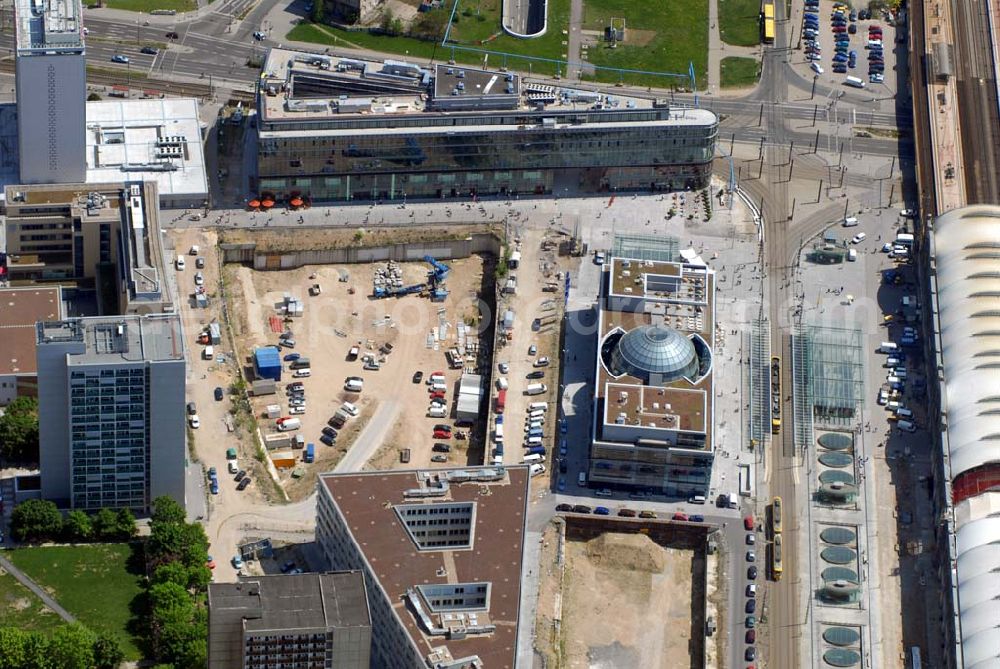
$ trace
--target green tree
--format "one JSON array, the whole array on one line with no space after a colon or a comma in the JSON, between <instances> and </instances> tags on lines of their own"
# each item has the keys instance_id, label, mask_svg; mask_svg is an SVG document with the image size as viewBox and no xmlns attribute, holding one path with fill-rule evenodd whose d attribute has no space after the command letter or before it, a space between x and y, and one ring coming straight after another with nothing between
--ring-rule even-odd
<instances>
[{"instance_id":1,"label":"green tree","mask_svg":"<svg viewBox=\"0 0 1000 669\"><path fill-rule=\"evenodd\" d=\"M30 397L18 397L7 406L4 413L0 418L0 448L2 448L2 456L8 460L38 462L38 452L39 431L38 422L38 403L36 398Z\"/></svg>"},{"instance_id":2,"label":"green tree","mask_svg":"<svg viewBox=\"0 0 1000 669\"><path fill-rule=\"evenodd\" d=\"M322 23L324 18L325 11L324 4L324 0L313 0L313 6L311 14L311 21L315 23Z\"/></svg>"},{"instance_id":3,"label":"green tree","mask_svg":"<svg viewBox=\"0 0 1000 669\"><path fill-rule=\"evenodd\" d=\"M438 41L442 39L447 25L449 16L446 11L438 10L427 11L420 13L410 29L410 35L417 38L433 41Z\"/></svg>"},{"instance_id":4,"label":"green tree","mask_svg":"<svg viewBox=\"0 0 1000 669\"><path fill-rule=\"evenodd\" d=\"M169 562L159 566L154 570L151 580L154 585L172 583L180 586L183 588L188 588L189 572L187 567L179 562Z\"/></svg>"},{"instance_id":5,"label":"green tree","mask_svg":"<svg viewBox=\"0 0 1000 669\"><path fill-rule=\"evenodd\" d=\"M153 500L153 511L150 519L151 523L184 523L186 520L186 513L183 507L170 497L166 496L161 496Z\"/></svg>"},{"instance_id":6,"label":"green tree","mask_svg":"<svg viewBox=\"0 0 1000 669\"><path fill-rule=\"evenodd\" d=\"M47 657L49 665L55 669L92 669L94 665L94 647L95 637L93 633L78 623L58 627L50 637L47 650Z\"/></svg>"},{"instance_id":7,"label":"green tree","mask_svg":"<svg viewBox=\"0 0 1000 669\"><path fill-rule=\"evenodd\" d=\"M90 517L85 512L78 510L74 510L69 513L63 522L63 533L70 541L86 541L92 538L93 531L92 525Z\"/></svg>"},{"instance_id":8,"label":"green tree","mask_svg":"<svg viewBox=\"0 0 1000 669\"><path fill-rule=\"evenodd\" d=\"M114 510L106 508L102 508L97 513L92 516L91 520L94 537L103 540L115 540L118 536L118 521L117 516Z\"/></svg>"},{"instance_id":9,"label":"green tree","mask_svg":"<svg viewBox=\"0 0 1000 669\"><path fill-rule=\"evenodd\" d=\"M14 627L0 627L0 669L26 669L32 666L32 657L28 641L30 633Z\"/></svg>"},{"instance_id":10,"label":"green tree","mask_svg":"<svg viewBox=\"0 0 1000 669\"><path fill-rule=\"evenodd\" d=\"M125 539L130 539L134 537L138 534L138 530L135 517L131 510L127 508L123 508L118 510L116 515L117 533L120 538Z\"/></svg>"},{"instance_id":11,"label":"green tree","mask_svg":"<svg viewBox=\"0 0 1000 669\"><path fill-rule=\"evenodd\" d=\"M62 530L63 521L62 516L55 504L49 501L35 499L25 501L14 509L11 519L11 532L15 539L24 542L34 542L58 536Z\"/></svg>"},{"instance_id":12,"label":"green tree","mask_svg":"<svg viewBox=\"0 0 1000 669\"><path fill-rule=\"evenodd\" d=\"M93 644L94 665L95 669L116 669L125 661L125 654L118 640L113 636L106 632L101 632L97 636Z\"/></svg>"}]
</instances>

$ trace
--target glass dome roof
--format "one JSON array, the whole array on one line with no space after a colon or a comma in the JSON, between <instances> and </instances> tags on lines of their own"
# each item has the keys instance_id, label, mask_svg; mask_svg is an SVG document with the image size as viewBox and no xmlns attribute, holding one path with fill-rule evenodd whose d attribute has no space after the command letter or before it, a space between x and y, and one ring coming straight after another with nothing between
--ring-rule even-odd
<instances>
[{"instance_id":1,"label":"glass dome roof","mask_svg":"<svg viewBox=\"0 0 1000 669\"><path fill-rule=\"evenodd\" d=\"M650 382L651 377L657 377L657 382L667 382L686 377L695 379L699 370L699 357L692 341L677 331L660 325L648 325L633 329L622 336L612 356L611 365L613 373L618 375L627 374Z\"/></svg>"}]
</instances>

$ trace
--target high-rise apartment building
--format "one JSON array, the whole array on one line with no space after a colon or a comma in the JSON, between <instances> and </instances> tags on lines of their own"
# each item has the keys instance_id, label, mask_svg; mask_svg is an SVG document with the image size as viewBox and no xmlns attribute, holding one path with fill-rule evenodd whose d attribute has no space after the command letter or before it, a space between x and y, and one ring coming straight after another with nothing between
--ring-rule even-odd
<instances>
[{"instance_id":1,"label":"high-rise apartment building","mask_svg":"<svg viewBox=\"0 0 1000 669\"><path fill-rule=\"evenodd\" d=\"M18 138L20 149L20 180L24 183L62 183L86 181L86 67L81 18L83 9L79 0L15 0L16 38L16 85L18 116Z\"/></svg>"},{"instance_id":2,"label":"high-rise apartment building","mask_svg":"<svg viewBox=\"0 0 1000 669\"><path fill-rule=\"evenodd\" d=\"M277 669L282 668L323 669L369 669L372 637L371 623L363 574L359 571L254 576L241 578L237 583L210 583L208 591L209 622L208 665L214 669Z\"/></svg>"},{"instance_id":3,"label":"high-rise apartment building","mask_svg":"<svg viewBox=\"0 0 1000 669\"><path fill-rule=\"evenodd\" d=\"M185 362L181 322L176 314L83 318L37 323L37 354L40 436L41 494L45 498L72 509L95 509L103 507L127 507L141 514L148 512L153 499L164 494L185 505Z\"/></svg>"}]
</instances>

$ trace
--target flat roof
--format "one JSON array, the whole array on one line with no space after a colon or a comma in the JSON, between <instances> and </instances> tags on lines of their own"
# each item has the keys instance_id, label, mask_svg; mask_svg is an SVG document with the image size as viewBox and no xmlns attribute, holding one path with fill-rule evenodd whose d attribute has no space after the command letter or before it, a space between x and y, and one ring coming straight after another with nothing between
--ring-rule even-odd
<instances>
[{"instance_id":1,"label":"flat roof","mask_svg":"<svg viewBox=\"0 0 1000 669\"><path fill-rule=\"evenodd\" d=\"M190 98L163 98L159 99L108 100L87 102L87 122L86 145L88 183L142 180L156 182L159 196L189 195L193 198L207 197L208 185L201 133L201 123L197 100Z\"/></svg>"},{"instance_id":2,"label":"flat roof","mask_svg":"<svg viewBox=\"0 0 1000 669\"><path fill-rule=\"evenodd\" d=\"M35 50L41 50L46 53L63 49L79 52L83 50L83 41L81 20L82 14L82 4L80 0L15 0L14 5L16 20L17 46L19 55Z\"/></svg>"},{"instance_id":3,"label":"flat roof","mask_svg":"<svg viewBox=\"0 0 1000 669\"><path fill-rule=\"evenodd\" d=\"M549 112L621 111L656 108L670 117L656 121L621 122L625 126L646 126L651 123L709 125L718 122L715 114L706 109L672 107L666 100L634 96L583 84L559 86L529 80L509 72L457 65L438 65L432 70L418 63L394 60L378 61L309 53L279 48L271 48L262 71L259 111L265 123L301 120L312 121L337 118L468 115L524 112L537 115ZM469 126L448 125L448 132L465 132L499 127L495 125ZM379 132L399 131L408 134L421 131L420 127L406 128L380 128ZM611 119L601 118L601 127L618 123ZM315 135L316 130L302 130L289 133L302 132L301 136ZM522 120L508 125L515 130L525 124ZM439 126L426 131L443 132ZM355 128L345 132L357 135Z\"/></svg>"},{"instance_id":4,"label":"flat roof","mask_svg":"<svg viewBox=\"0 0 1000 669\"><path fill-rule=\"evenodd\" d=\"M517 466L504 469L476 468L457 470L388 471L353 474L321 474L320 481L326 488L394 610L422 655L426 657L435 647L446 646L454 658L478 656L488 669L513 668L516 662L521 575L529 475L527 467ZM471 634L461 640L427 635L404 600L407 591L423 585L490 583L489 605L485 615L496 630L486 635ZM472 547L421 551L414 543L395 510L395 506L463 502L475 505ZM404 494L426 485L425 476L442 475L447 471L460 475L466 472L501 472L499 481L483 483L480 479L462 483L450 478L445 496L422 499Z\"/></svg>"},{"instance_id":5,"label":"flat roof","mask_svg":"<svg viewBox=\"0 0 1000 669\"><path fill-rule=\"evenodd\" d=\"M74 343L82 343L86 346L84 353L69 356L69 365L80 365L175 361L184 359L184 349L180 318L178 314L154 314L156 315L92 317L40 322L36 325L38 345Z\"/></svg>"},{"instance_id":6,"label":"flat roof","mask_svg":"<svg viewBox=\"0 0 1000 669\"><path fill-rule=\"evenodd\" d=\"M639 327L656 325L674 330L689 339L695 337L711 350L714 343L715 319L715 272L709 268L684 262L674 262L611 257L604 266L598 335L601 342L617 331L627 333ZM600 425L618 425L700 433L706 434L706 449L712 449L713 370L698 379L682 378L653 386L646 385L645 380L627 374L616 376L604 365L599 348L595 389L596 406L602 407L598 420L598 442L618 443L601 437Z\"/></svg>"},{"instance_id":7,"label":"flat roof","mask_svg":"<svg viewBox=\"0 0 1000 669\"><path fill-rule=\"evenodd\" d=\"M245 621L247 632L260 634L289 632L302 633L320 632L332 628L366 627L371 625L362 571L245 576L235 583L210 583L208 594L211 615Z\"/></svg>"},{"instance_id":8,"label":"flat roof","mask_svg":"<svg viewBox=\"0 0 1000 669\"><path fill-rule=\"evenodd\" d=\"M0 353L0 375L28 375L37 373L35 327L37 322L58 320L63 317L61 291L59 287L0 288L0 337L3 341L2 353Z\"/></svg>"}]
</instances>

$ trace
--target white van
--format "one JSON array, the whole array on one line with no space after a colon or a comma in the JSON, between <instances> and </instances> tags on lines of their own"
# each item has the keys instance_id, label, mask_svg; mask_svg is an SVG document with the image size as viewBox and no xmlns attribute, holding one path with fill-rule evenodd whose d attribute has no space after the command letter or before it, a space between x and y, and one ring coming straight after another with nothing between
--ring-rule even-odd
<instances>
[{"instance_id":1,"label":"white van","mask_svg":"<svg viewBox=\"0 0 1000 669\"><path fill-rule=\"evenodd\" d=\"M363 392L363 380L356 378L350 378L345 381L344 389L351 392Z\"/></svg>"},{"instance_id":2,"label":"white van","mask_svg":"<svg viewBox=\"0 0 1000 669\"><path fill-rule=\"evenodd\" d=\"M447 385L442 382L435 382L430 387L432 392L440 391L447 392Z\"/></svg>"},{"instance_id":3,"label":"white van","mask_svg":"<svg viewBox=\"0 0 1000 669\"><path fill-rule=\"evenodd\" d=\"M535 411L531 411L528 415L528 419L531 421L539 420L543 420L546 412L537 410Z\"/></svg>"},{"instance_id":4,"label":"white van","mask_svg":"<svg viewBox=\"0 0 1000 669\"><path fill-rule=\"evenodd\" d=\"M706 503L706 497L703 495L695 495L690 498L689 502L693 504L702 504L702 505Z\"/></svg>"},{"instance_id":5,"label":"white van","mask_svg":"<svg viewBox=\"0 0 1000 669\"><path fill-rule=\"evenodd\" d=\"M496 385L499 390L507 390L509 386L507 379L505 377L501 377L497 379Z\"/></svg>"},{"instance_id":6,"label":"white van","mask_svg":"<svg viewBox=\"0 0 1000 669\"><path fill-rule=\"evenodd\" d=\"M898 407L895 412L898 417L905 419L912 419L914 415L911 409L903 407Z\"/></svg>"},{"instance_id":7,"label":"white van","mask_svg":"<svg viewBox=\"0 0 1000 669\"><path fill-rule=\"evenodd\" d=\"M545 461L545 457L540 454L531 454L523 457L522 464L540 463Z\"/></svg>"},{"instance_id":8,"label":"white van","mask_svg":"<svg viewBox=\"0 0 1000 669\"><path fill-rule=\"evenodd\" d=\"M844 227L855 227L860 223L856 217L848 217L843 220L842 225Z\"/></svg>"},{"instance_id":9,"label":"white van","mask_svg":"<svg viewBox=\"0 0 1000 669\"><path fill-rule=\"evenodd\" d=\"M427 413L428 417L443 418L447 416L447 411L445 407L438 405L432 404L428 409Z\"/></svg>"},{"instance_id":10,"label":"white van","mask_svg":"<svg viewBox=\"0 0 1000 669\"><path fill-rule=\"evenodd\" d=\"M899 345L893 342L881 342L878 352L883 353L890 354L895 353L899 351Z\"/></svg>"},{"instance_id":11,"label":"white van","mask_svg":"<svg viewBox=\"0 0 1000 669\"><path fill-rule=\"evenodd\" d=\"M309 368L296 369L292 374L293 378L302 378L311 376L311 369Z\"/></svg>"},{"instance_id":12,"label":"white van","mask_svg":"<svg viewBox=\"0 0 1000 669\"><path fill-rule=\"evenodd\" d=\"M851 86L857 88L865 88L866 84L863 80L857 77L851 76L847 76L844 81L845 85Z\"/></svg>"},{"instance_id":13,"label":"white van","mask_svg":"<svg viewBox=\"0 0 1000 669\"><path fill-rule=\"evenodd\" d=\"M542 394L546 392L547 388L546 384L538 383L533 384L529 384L524 392L528 395L537 395Z\"/></svg>"},{"instance_id":14,"label":"white van","mask_svg":"<svg viewBox=\"0 0 1000 669\"><path fill-rule=\"evenodd\" d=\"M856 250L854 249L849 249L847 259L848 261L853 262L857 260L858 255Z\"/></svg>"},{"instance_id":15,"label":"white van","mask_svg":"<svg viewBox=\"0 0 1000 669\"><path fill-rule=\"evenodd\" d=\"M817 62L813 61L810 66L813 71L817 74L820 75L824 74L824 69Z\"/></svg>"},{"instance_id":16,"label":"white van","mask_svg":"<svg viewBox=\"0 0 1000 669\"><path fill-rule=\"evenodd\" d=\"M536 446L542 444L542 437L538 436L533 436L535 437L530 437L526 438L524 442L526 447Z\"/></svg>"},{"instance_id":17,"label":"white van","mask_svg":"<svg viewBox=\"0 0 1000 669\"><path fill-rule=\"evenodd\" d=\"M525 431L528 431L536 429L540 430L543 428L543 424L540 422L531 422L526 424Z\"/></svg>"},{"instance_id":18,"label":"white van","mask_svg":"<svg viewBox=\"0 0 1000 669\"><path fill-rule=\"evenodd\" d=\"M533 402L528 405L528 410L533 413L534 412L539 411L543 412L547 411L548 406L546 402Z\"/></svg>"},{"instance_id":19,"label":"white van","mask_svg":"<svg viewBox=\"0 0 1000 669\"><path fill-rule=\"evenodd\" d=\"M906 420L899 420L897 424L900 430L907 432L912 433L916 431L916 426L913 422Z\"/></svg>"},{"instance_id":20,"label":"white van","mask_svg":"<svg viewBox=\"0 0 1000 669\"><path fill-rule=\"evenodd\" d=\"M897 367L892 369L891 373L895 376L905 381L907 377L907 371L905 367Z\"/></svg>"},{"instance_id":21,"label":"white van","mask_svg":"<svg viewBox=\"0 0 1000 669\"><path fill-rule=\"evenodd\" d=\"M540 475L545 472L545 466L541 464L536 463L530 465L529 472L532 477Z\"/></svg>"},{"instance_id":22,"label":"white van","mask_svg":"<svg viewBox=\"0 0 1000 669\"><path fill-rule=\"evenodd\" d=\"M209 345L204 348L202 354L202 358L206 360L212 360L214 357L214 350L213 346Z\"/></svg>"},{"instance_id":23,"label":"white van","mask_svg":"<svg viewBox=\"0 0 1000 669\"><path fill-rule=\"evenodd\" d=\"M283 432L288 431L297 430L301 428L301 422L299 418L292 417L290 418L278 419L282 422L277 422L276 426L278 430Z\"/></svg>"},{"instance_id":24,"label":"white van","mask_svg":"<svg viewBox=\"0 0 1000 669\"><path fill-rule=\"evenodd\" d=\"M439 384L437 383L444 384L446 381L445 376L440 374L432 374L428 380L428 384L430 385Z\"/></svg>"},{"instance_id":25,"label":"white van","mask_svg":"<svg viewBox=\"0 0 1000 669\"><path fill-rule=\"evenodd\" d=\"M183 255L178 255L175 262L177 270L184 270L186 264Z\"/></svg>"}]
</instances>

